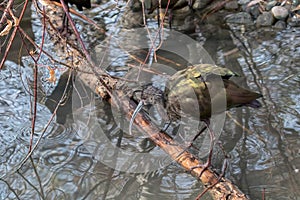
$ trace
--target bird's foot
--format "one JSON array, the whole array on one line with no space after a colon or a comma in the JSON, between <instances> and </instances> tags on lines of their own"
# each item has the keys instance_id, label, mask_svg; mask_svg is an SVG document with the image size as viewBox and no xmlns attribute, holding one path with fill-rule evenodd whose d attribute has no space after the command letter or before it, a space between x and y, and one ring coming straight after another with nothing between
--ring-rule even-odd
<instances>
[{"instance_id":1,"label":"bird's foot","mask_svg":"<svg viewBox=\"0 0 300 200\"><path fill-rule=\"evenodd\" d=\"M201 168L201 172L199 173L198 178L200 179L202 175L204 172L205 171L211 166L211 159L209 158L206 163L202 164L200 164L191 168L190 171L192 171L197 168Z\"/></svg>"}]
</instances>

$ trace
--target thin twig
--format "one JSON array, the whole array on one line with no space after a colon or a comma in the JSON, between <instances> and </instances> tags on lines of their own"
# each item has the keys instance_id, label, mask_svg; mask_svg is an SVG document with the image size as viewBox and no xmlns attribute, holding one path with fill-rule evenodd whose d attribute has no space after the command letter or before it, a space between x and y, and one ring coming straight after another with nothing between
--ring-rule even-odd
<instances>
[{"instance_id":1,"label":"thin twig","mask_svg":"<svg viewBox=\"0 0 300 200\"><path fill-rule=\"evenodd\" d=\"M34 59L34 74L33 91L33 107L32 120L31 129L30 142L28 154L30 151L31 153L33 141L33 137L35 132L35 128L37 109L37 93L38 75L38 63L40 56L41 56L44 43L45 37L45 30L46 32L45 26L45 20L43 17L43 24L42 39L40 47L40 51L36 59ZM45 10L42 11L45 13Z\"/></svg>"},{"instance_id":2,"label":"thin twig","mask_svg":"<svg viewBox=\"0 0 300 200\"><path fill-rule=\"evenodd\" d=\"M73 71L71 69L68 77L67 84L63 92L62 96L60 100L57 104L51 116L48 121L43 130L32 149L22 161L17 169L18 171L30 157L34 151L37 147L44 135L54 118L59 107L63 101L64 98L67 93L68 84L70 83L70 80L72 76Z\"/></svg>"},{"instance_id":3,"label":"thin twig","mask_svg":"<svg viewBox=\"0 0 300 200\"><path fill-rule=\"evenodd\" d=\"M65 0L60 0L61 3L64 11L74 32L76 37L78 40L85 56L89 64L88 66L90 67L93 72L97 77L98 81L105 87L107 93L114 99L114 97L111 92L109 88L106 84L102 77L99 75L104 74L108 75L107 74L103 69L99 68L96 68L101 72L99 73L95 68L95 64L91 58L91 57L85 46L85 45L79 33L71 16L70 15L68 7L64 1Z\"/></svg>"},{"instance_id":4,"label":"thin twig","mask_svg":"<svg viewBox=\"0 0 300 200\"><path fill-rule=\"evenodd\" d=\"M9 1L2 15L0 22L0 24L4 24L6 22L3 22L7 19L6 15L7 16L8 13L9 15L9 8L10 10L13 5L14 1L15 0L9 0Z\"/></svg>"},{"instance_id":5,"label":"thin twig","mask_svg":"<svg viewBox=\"0 0 300 200\"><path fill-rule=\"evenodd\" d=\"M4 65L4 61L5 62L11 47L14 39L15 39L16 34L19 28L19 24L15 24L15 27L11 35L7 45L2 59L0 63L0 71ZM18 20L21 21L24 15L24 14L29 2L29 0L26 0L25 2L22 10ZM12 6L13 0L8 1L10 2L9 5L8 9ZM8 12L8 10L6 10L4 11Z\"/></svg>"},{"instance_id":6,"label":"thin twig","mask_svg":"<svg viewBox=\"0 0 300 200\"><path fill-rule=\"evenodd\" d=\"M0 181L3 181L7 186L10 191L14 194L16 199L21 200L19 196L18 195L17 191L13 188L11 186L11 184L10 184L5 180L1 178L0 177Z\"/></svg>"}]
</instances>

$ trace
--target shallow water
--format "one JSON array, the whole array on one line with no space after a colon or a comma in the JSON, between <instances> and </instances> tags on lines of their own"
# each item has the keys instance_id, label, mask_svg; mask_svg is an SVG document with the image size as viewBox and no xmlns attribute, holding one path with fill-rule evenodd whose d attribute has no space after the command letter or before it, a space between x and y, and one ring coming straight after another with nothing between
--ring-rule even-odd
<instances>
[{"instance_id":1,"label":"shallow water","mask_svg":"<svg viewBox=\"0 0 300 200\"><path fill-rule=\"evenodd\" d=\"M29 139L31 130L30 99L28 92L28 79L32 76L31 63L22 58L24 66L20 66L11 61L6 62L6 68L0 72L0 111L1 115L0 126L0 155L0 199L169 199L194 199L202 190L201 184L193 177L176 164L171 162L158 147L154 147L141 135L134 137L122 132L120 127L126 126L122 129L127 131L128 125L119 119L120 113L112 111L106 102L92 96L92 103L80 109L73 107L73 115L66 115L66 110L60 113L65 120L64 124L52 122L44 134L43 129L52 115L45 105L45 94L39 93L38 113L34 143L41 136L41 140L31 159L26 162L21 169L17 170L28 151ZM191 35L203 45L215 63L226 66L242 76L233 79L241 85L263 94L261 109L239 108L233 109L226 114L226 120L219 139L230 158L225 176L233 181L245 193L252 199L262 199L263 194L267 199L298 199L300 195L299 169L300 165L299 139L300 125L300 98L299 94L300 78L299 56L300 52L300 28L290 28L282 31L267 29L244 32L237 26L234 32L221 29L214 36L206 37L201 33ZM115 49L118 45L111 43L109 62L114 70L125 63L126 55L121 49ZM41 71L42 88L48 96L54 89L54 85L45 81L48 76L45 66ZM113 26L116 18L106 17L104 12L97 15L97 18L103 17L110 33L119 32L118 26ZM215 168L220 171L224 157L220 151L215 151L213 163ZM123 42L129 38L144 41L127 32L119 40ZM123 75L126 68L122 68L118 71L110 72L116 75ZM122 137L121 148L114 148L120 137ZM152 169L145 173L134 171L141 168ZM199 138L196 146L201 147L203 138ZM146 157L135 157L138 153L145 153ZM181 50L192 48L181 44ZM109 7L111 3L103 4L101 8ZM173 34L166 29L166 37ZM193 149L197 155L202 156L201 152ZM88 97L92 95L89 90L85 90ZM161 76L155 76L154 80L160 80ZM208 62L212 61L207 58L202 58ZM49 64L45 58L44 65Z\"/></svg>"}]
</instances>

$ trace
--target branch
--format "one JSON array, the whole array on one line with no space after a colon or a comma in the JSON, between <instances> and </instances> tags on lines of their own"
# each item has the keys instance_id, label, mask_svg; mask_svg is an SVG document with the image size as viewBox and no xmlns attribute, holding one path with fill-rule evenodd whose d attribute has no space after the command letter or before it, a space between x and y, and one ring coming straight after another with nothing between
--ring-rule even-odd
<instances>
[{"instance_id":1,"label":"branch","mask_svg":"<svg viewBox=\"0 0 300 200\"><path fill-rule=\"evenodd\" d=\"M0 70L1 70L7 57L12 44L15 37L18 29L19 29L19 23L17 23L16 25L15 23L15 27L9 40L7 45L6 50L2 59L0 63ZM2 18L3 20L9 12L12 6L14 1L12 0L10 0L8 5L7 6L1 19L1 23L2 22ZM24 14L29 2L29 0L26 0L24 4L20 15L18 19L16 20L19 22L22 20ZM13 16L12 16L13 18L15 17Z\"/></svg>"}]
</instances>

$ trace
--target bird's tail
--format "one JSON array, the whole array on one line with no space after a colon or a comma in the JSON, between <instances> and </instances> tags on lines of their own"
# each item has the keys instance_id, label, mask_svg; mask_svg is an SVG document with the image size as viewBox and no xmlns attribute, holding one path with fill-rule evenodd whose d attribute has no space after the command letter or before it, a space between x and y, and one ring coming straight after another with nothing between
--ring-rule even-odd
<instances>
[{"instance_id":1,"label":"bird's tail","mask_svg":"<svg viewBox=\"0 0 300 200\"><path fill-rule=\"evenodd\" d=\"M238 86L238 85L233 82L229 80L224 80L224 85L226 89L227 103L231 106L229 107L248 106L253 108L257 108L261 107L261 103L259 101L255 100L257 99L263 96L262 95L258 93L254 92L251 91Z\"/></svg>"}]
</instances>

